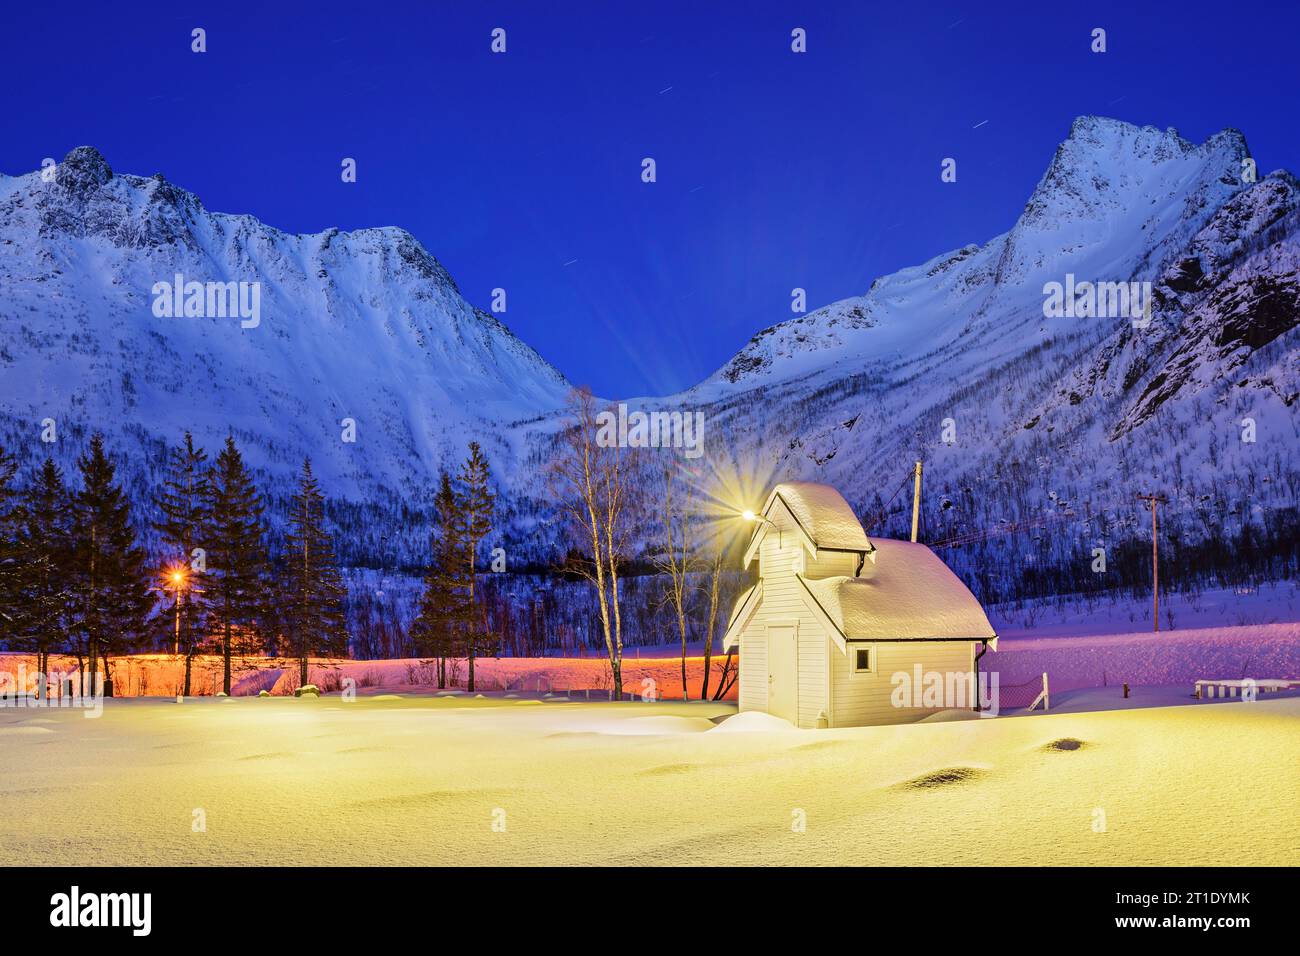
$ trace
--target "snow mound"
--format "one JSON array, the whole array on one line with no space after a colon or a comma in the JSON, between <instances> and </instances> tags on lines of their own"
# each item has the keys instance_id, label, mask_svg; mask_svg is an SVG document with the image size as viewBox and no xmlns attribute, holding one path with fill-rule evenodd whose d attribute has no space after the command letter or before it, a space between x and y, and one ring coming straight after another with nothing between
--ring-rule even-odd
<instances>
[{"instance_id":1,"label":"snow mound","mask_svg":"<svg viewBox=\"0 0 1300 956\"><path fill-rule=\"evenodd\" d=\"M283 674L283 668L266 668L257 670L250 674L243 676L232 684L232 696L260 696L263 691L272 692Z\"/></svg>"},{"instance_id":2,"label":"snow mound","mask_svg":"<svg viewBox=\"0 0 1300 956\"><path fill-rule=\"evenodd\" d=\"M958 721L983 719L979 713L969 709L949 709L930 714L920 719L916 723L942 723Z\"/></svg>"},{"instance_id":3,"label":"snow mound","mask_svg":"<svg viewBox=\"0 0 1300 956\"><path fill-rule=\"evenodd\" d=\"M607 735L618 735L633 736L691 734L703 732L713 728L711 721L702 718L675 716L659 716L624 718L615 716L606 719L594 716L588 721L566 723L565 729L574 732L583 732Z\"/></svg>"},{"instance_id":4,"label":"snow mound","mask_svg":"<svg viewBox=\"0 0 1300 956\"><path fill-rule=\"evenodd\" d=\"M758 711L747 711L728 718L713 728L711 732L783 732L798 731L796 727L788 721L770 714Z\"/></svg>"}]
</instances>

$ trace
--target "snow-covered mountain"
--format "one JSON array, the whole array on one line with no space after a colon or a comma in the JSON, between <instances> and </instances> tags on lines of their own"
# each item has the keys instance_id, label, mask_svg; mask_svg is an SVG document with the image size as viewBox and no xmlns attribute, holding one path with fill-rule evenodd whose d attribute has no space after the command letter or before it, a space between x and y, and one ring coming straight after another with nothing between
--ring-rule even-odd
<instances>
[{"instance_id":1,"label":"snow-covered mountain","mask_svg":"<svg viewBox=\"0 0 1300 956\"><path fill-rule=\"evenodd\" d=\"M187 427L212 452L232 430L251 463L270 474L288 474L308 454L331 494L387 510L421 499L438 467L463 457L466 440L477 436L497 459L511 458L509 423L561 406L568 387L563 377L495 318L468 305L445 270L412 235L395 227L291 236L247 216L209 212L196 197L161 178L115 174L99 151L81 146L57 165L49 182L38 172L0 179L0 405L4 443L11 447L38 442L43 419L53 419L62 439L101 428L131 460L156 460L161 443L175 443ZM177 274L187 282L260 282L259 323L211 317L160 317L155 314L155 283L175 284ZM345 441L345 418L355 421L355 441ZM82 443L62 441L69 454Z\"/></svg>"},{"instance_id":2,"label":"snow-covered mountain","mask_svg":"<svg viewBox=\"0 0 1300 956\"><path fill-rule=\"evenodd\" d=\"M769 465L773 478L815 478L840 486L865 516L879 512L915 458L925 459L927 540L964 542L978 554L965 563L991 566L1001 536L1019 539L1000 559L1016 563L1063 562L1121 538L1135 527L1137 490L1168 493L1173 527L1190 537L1238 533L1247 518L1263 533L1280 511L1294 516L1300 478L1295 403L1300 394L1300 218L1300 184L1286 171L1256 178L1242 134L1228 129L1195 146L1169 131L1087 116L1076 121L1012 229L982 245L970 245L875 281L866 293L763 330L707 381L665 402L704 403L713 413L713 433L729 435L740 458ZM1078 282L1150 282L1151 309L1147 319L1046 316L1046 286Z\"/></svg>"},{"instance_id":3,"label":"snow-covered mountain","mask_svg":"<svg viewBox=\"0 0 1300 956\"><path fill-rule=\"evenodd\" d=\"M1155 279L1162 261L1186 245L1219 207L1243 188L1241 163L1248 155L1242 134L1228 129L1196 147L1176 134L1100 118L1077 119L1012 229L982 245L969 245L875 281L866 294L763 330L698 391L710 395L719 382L742 387L834 371L840 362L923 362L929 355L940 359L951 375L953 365L982 364L1000 354L1012 354L1025 346L1024 336L1067 333L1080 324L1075 318L1043 324L1043 284L1073 272L1080 281ZM1012 336L1008 320L1034 326Z\"/></svg>"},{"instance_id":4,"label":"snow-covered mountain","mask_svg":"<svg viewBox=\"0 0 1300 956\"><path fill-rule=\"evenodd\" d=\"M1243 135L1227 129L1197 146L1168 131L1089 116L1076 121L1010 231L876 280L864 294L764 329L710 378L685 392L635 404L707 414L705 454L763 478L829 480L868 518L883 508L915 458L926 459L926 537L974 543L954 563L992 566L997 530L1020 529L996 561L1056 563L1136 526L1135 490L1163 490L1184 530L1210 536L1295 506L1300 290L1300 185L1286 171L1254 178ZM119 450L154 463L187 426L211 449L230 428L267 476L286 475L309 453L330 493L353 509L347 554L360 561L405 561L417 555L425 530L402 515L423 502L437 468L460 457L471 436L485 442L501 482L517 554L541 556L552 540L536 526L542 469L568 386L560 374L492 317L466 304L439 263L406 231L390 228L293 236L246 217L208 212L194 196L160 179L114 174L95 149L70 152L49 183L36 173L0 180L0 440L9 445L35 440L42 419L53 418L73 440L92 428L105 430ZM261 282L261 323L252 329L231 318L159 318L153 286L178 274L191 281ZM1149 321L1045 315L1045 288L1066 282L1151 283ZM341 440L345 417L356 420L357 442Z\"/></svg>"}]
</instances>

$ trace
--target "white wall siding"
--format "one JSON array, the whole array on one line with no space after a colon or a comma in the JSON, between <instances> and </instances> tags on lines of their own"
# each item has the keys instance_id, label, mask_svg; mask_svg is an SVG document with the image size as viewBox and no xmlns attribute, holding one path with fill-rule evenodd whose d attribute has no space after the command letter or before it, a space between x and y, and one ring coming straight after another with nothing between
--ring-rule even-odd
<instances>
[{"instance_id":1,"label":"white wall siding","mask_svg":"<svg viewBox=\"0 0 1300 956\"><path fill-rule=\"evenodd\" d=\"M798 636L799 727L817 728L819 716L829 717L826 699L827 687L827 637L821 626L810 619L807 623L801 621Z\"/></svg>"},{"instance_id":2,"label":"white wall siding","mask_svg":"<svg viewBox=\"0 0 1300 956\"><path fill-rule=\"evenodd\" d=\"M768 696L766 637L760 622L763 616L761 608L742 635L740 642L739 685L739 711L753 710L766 711Z\"/></svg>"},{"instance_id":3,"label":"white wall siding","mask_svg":"<svg viewBox=\"0 0 1300 956\"><path fill-rule=\"evenodd\" d=\"M839 576L854 577L858 568L859 556L855 553L821 551L815 561L810 554L806 560L806 578L813 580Z\"/></svg>"},{"instance_id":4,"label":"white wall siding","mask_svg":"<svg viewBox=\"0 0 1300 956\"><path fill-rule=\"evenodd\" d=\"M800 584L789 569L801 547L798 536L788 531L783 536L773 533L767 534L759 553L760 570L763 580L762 604L745 629L741 639L740 690L740 710L766 710L768 666L766 651L766 625L796 625L798 629L798 704L799 726L811 728L816 727L819 714L827 710L826 642L827 635L804 601Z\"/></svg>"},{"instance_id":5,"label":"white wall siding","mask_svg":"<svg viewBox=\"0 0 1300 956\"><path fill-rule=\"evenodd\" d=\"M801 642L797 653L800 660L800 712L800 727L815 727L818 714L827 709L826 694L826 633L803 599L803 587L788 569L801 548L797 535L787 532L782 541L780 535L768 535L758 556L762 567L767 568L763 573L763 604L747 629L765 636L767 624L797 624ZM767 681L767 658L763 657L763 681Z\"/></svg>"},{"instance_id":6,"label":"white wall siding","mask_svg":"<svg viewBox=\"0 0 1300 956\"><path fill-rule=\"evenodd\" d=\"M848 656L835 648L830 654L833 705L832 726L841 727L907 722L944 708L915 708L903 710L894 707L891 699L894 689L893 676L900 671L912 678L915 664L920 663L924 672L971 674L973 643L955 641L951 642L878 642L872 645L876 650L875 673L852 675ZM963 707L974 707L974 701L967 699Z\"/></svg>"}]
</instances>

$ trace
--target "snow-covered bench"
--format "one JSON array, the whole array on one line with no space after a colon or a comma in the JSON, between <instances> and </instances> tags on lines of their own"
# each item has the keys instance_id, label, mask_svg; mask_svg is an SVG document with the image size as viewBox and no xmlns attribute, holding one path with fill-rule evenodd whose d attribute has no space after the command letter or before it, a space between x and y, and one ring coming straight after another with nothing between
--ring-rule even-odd
<instances>
[{"instance_id":1,"label":"snow-covered bench","mask_svg":"<svg viewBox=\"0 0 1300 956\"><path fill-rule=\"evenodd\" d=\"M1257 694L1300 688L1300 680L1264 679L1247 679L1196 680L1194 687L1194 695L1197 699L1232 698L1248 696L1251 689Z\"/></svg>"}]
</instances>

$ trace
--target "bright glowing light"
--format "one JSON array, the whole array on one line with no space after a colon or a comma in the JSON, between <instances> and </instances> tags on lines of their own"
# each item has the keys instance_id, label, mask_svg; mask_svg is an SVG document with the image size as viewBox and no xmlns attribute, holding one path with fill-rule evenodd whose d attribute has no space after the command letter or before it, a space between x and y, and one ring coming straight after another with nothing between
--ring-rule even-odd
<instances>
[{"instance_id":1,"label":"bright glowing light","mask_svg":"<svg viewBox=\"0 0 1300 956\"><path fill-rule=\"evenodd\" d=\"M773 482L774 458L766 463L738 457L721 438L710 439L708 455L698 460L683 460L678 463L676 478L684 484L691 509L703 522L699 529L696 544L708 551L728 553L727 562L739 561L739 552L732 549L742 548L754 529L741 524L736 520L744 514L747 524L765 520L760 513L751 510L755 501L764 501Z\"/></svg>"},{"instance_id":2,"label":"bright glowing light","mask_svg":"<svg viewBox=\"0 0 1300 956\"><path fill-rule=\"evenodd\" d=\"M183 571L179 569L174 569L169 574L169 580L172 585L176 587L179 587L185 583L185 575Z\"/></svg>"},{"instance_id":3,"label":"bright glowing light","mask_svg":"<svg viewBox=\"0 0 1300 956\"><path fill-rule=\"evenodd\" d=\"M756 516L754 512L749 509L747 509L742 512L742 517L745 521L750 522L754 521Z\"/></svg>"}]
</instances>

